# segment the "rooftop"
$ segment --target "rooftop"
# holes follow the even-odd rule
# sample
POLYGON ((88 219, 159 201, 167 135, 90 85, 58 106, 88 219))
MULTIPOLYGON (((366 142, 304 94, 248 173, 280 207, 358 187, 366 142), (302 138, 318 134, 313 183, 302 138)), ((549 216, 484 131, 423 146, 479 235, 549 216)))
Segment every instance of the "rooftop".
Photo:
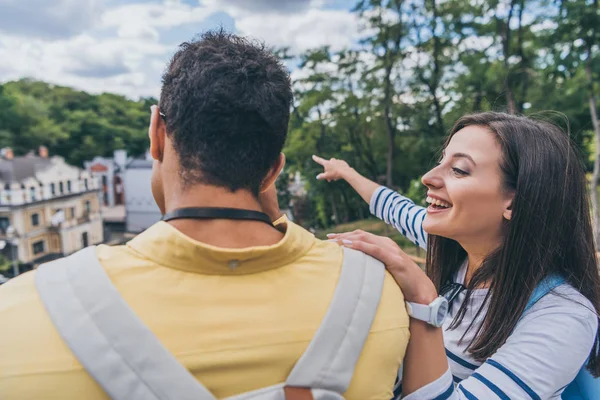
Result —
POLYGON ((10 160, 4 159, 0 159, 0 179, 4 182, 19 182, 31 177, 35 177, 35 174, 52 166, 52 160, 48 158, 44 158, 32 155, 26 155, 28 156, 16 157, 10 160))
POLYGON ((127 163, 126 169, 151 169, 153 164, 153 160, 139 159, 133 159, 128 165, 127 163))

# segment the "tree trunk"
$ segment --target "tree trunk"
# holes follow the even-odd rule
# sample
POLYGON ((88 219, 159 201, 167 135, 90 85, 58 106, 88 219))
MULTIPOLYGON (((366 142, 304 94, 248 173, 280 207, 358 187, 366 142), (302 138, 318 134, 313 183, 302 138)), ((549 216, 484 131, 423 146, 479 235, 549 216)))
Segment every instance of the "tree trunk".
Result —
POLYGON ((440 49, 440 41, 436 31, 437 31, 437 24, 438 14, 436 0, 431 0, 431 4, 433 15, 432 27, 433 43, 434 41, 433 58, 434 67, 433 69, 432 84, 429 85, 434 105, 438 127, 440 134, 445 134, 445 129, 442 114, 442 108, 437 93, 437 89, 439 85, 440 77, 440 61, 439 59, 441 50, 440 49))
POLYGON ((342 189, 341 192, 341 198, 343 202, 344 206, 343 223, 347 223, 351 220, 350 216, 351 208, 348 199, 347 195, 346 190, 342 189))
POLYGON ((475 99, 473 105, 473 112, 480 112, 483 99, 483 96, 481 88, 477 88, 475 95, 475 99))
POLYGON ((511 0, 509 12, 506 21, 502 21, 497 17, 497 23, 500 23, 503 28, 501 32, 502 44, 504 60, 504 66, 507 74, 504 83, 504 89, 506 94, 507 104, 507 110, 509 114, 515 114, 517 110, 514 95, 512 77, 509 64, 510 52, 511 31, 510 24, 515 6, 516 0, 511 0))
POLYGON ((377 180, 378 172, 377 164, 372 147, 371 142, 366 132, 358 132, 356 128, 361 126, 360 121, 360 116, 358 110, 354 107, 353 114, 356 124, 356 125, 348 130, 348 136, 350 141, 358 152, 357 156, 360 158, 367 169, 368 177, 373 180, 377 180))
POLYGON ((341 222, 338 210, 337 204, 335 200, 335 197, 331 191, 329 197, 335 221, 335 225, 337 225, 341 224, 341 222))
POLYGON ((391 96, 391 83, 390 78, 391 70, 391 66, 386 68, 385 87, 385 109, 384 107, 386 129, 387 133, 388 141, 387 164, 386 169, 386 186, 391 188, 393 184, 393 178, 392 174, 393 168, 393 163, 395 152, 395 137, 396 127, 392 120, 391 111, 391 105, 392 101, 391 96))
MULTIPOLYGON (((393 61, 388 61, 385 71, 384 84, 384 113, 388 142, 387 164, 386 173, 386 186, 391 188, 393 184, 392 169, 393 171, 393 163, 395 152, 395 141, 396 125, 393 121, 391 114, 392 96, 391 69, 392 71, 393 61)), ((388 57, 392 58, 389 54, 388 57)))
POLYGON ((402 34, 402 8, 403 0, 398 0, 393 3, 394 9, 399 18, 399 26, 392 43, 393 47, 389 48, 390 33, 393 34, 388 28, 384 36, 386 41, 384 47, 385 50, 384 59, 385 74, 384 79, 384 114, 388 140, 387 166, 386 171, 386 186, 393 187, 393 177, 392 175, 394 158, 396 153, 395 138, 397 130, 395 120, 392 116, 392 109, 393 97, 392 99, 393 85, 391 79, 391 74, 394 66, 400 54, 402 34))
MULTIPOLYGON (((437 123, 439 131, 442 136, 445 132, 445 127, 443 122, 442 109, 441 104, 437 95, 437 93, 436 93, 434 94, 433 95, 433 99, 436 116, 437 123)), ((436 91, 434 90, 434 92, 438 92, 436 91)))
POLYGON ((520 96, 517 109, 517 112, 522 113, 524 110, 524 105, 526 101, 529 83, 529 75, 527 71, 529 63, 529 61, 526 56, 523 47, 523 34, 522 20, 524 12, 525 0, 520 0, 519 6, 518 21, 518 44, 517 53, 520 58, 520 71, 519 75, 521 80, 521 89, 520 96))
POLYGON ((387 157, 386 180, 386 185, 389 189, 393 187, 393 181, 392 177, 393 173, 393 161, 395 154, 395 132, 388 132, 388 150, 387 157))
POLYGON ((597 112, 597 103, 594 90, 594 86, 592 70, 593 59, 592 44, 588 43, 588 49, 587 60, 585 69, 589 87, 589 102, 590 112, 595 134, 595 153, 593 174, 590 186, 590 190, 592 206, 594 237, 596 245, 596 249, 600 249, 600 219, 598 213, 598 198, 597 191, 598 181, 600 177, 600 123, 597 112))

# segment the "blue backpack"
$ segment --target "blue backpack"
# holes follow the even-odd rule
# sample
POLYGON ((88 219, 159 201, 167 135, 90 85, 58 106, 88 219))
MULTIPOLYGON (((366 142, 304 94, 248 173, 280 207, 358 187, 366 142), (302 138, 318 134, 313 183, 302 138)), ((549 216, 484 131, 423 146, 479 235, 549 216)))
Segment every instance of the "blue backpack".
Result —
MULTIPOLYGON (((568 385, 561 397, 564 400, 589 400, 600 399, 600 378, 596 379, 587 371, 584 365, 573 382, 568 385)), ((525 309, 525 312, 544 296, 552 290, 566 281, 561 277, 553 275, 543 279, 534 291, 525 309)))

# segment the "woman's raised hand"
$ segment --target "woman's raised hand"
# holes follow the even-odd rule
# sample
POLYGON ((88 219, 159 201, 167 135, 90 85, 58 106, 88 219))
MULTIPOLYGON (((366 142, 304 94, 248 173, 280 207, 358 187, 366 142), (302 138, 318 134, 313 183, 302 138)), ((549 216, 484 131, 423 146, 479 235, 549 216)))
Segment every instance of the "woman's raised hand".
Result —
POLYGON ((327 160, 317 156, 313 154, 312 158, 314 161, 324 167, 324 172, 318 175, 317 174, 317 179, 330 181, 334 181, 342 179, 346 179, 348 173, 352 171, 352 169, 346 161, 333 158, 327 160))
POLYGON ((365 253, 377 259, 385 264, 386 268, 394 278, 404 294, 405 300, 422 304, 430 304, 437 296, 437 292, 433 283, 427 276, 423 270, 413 261, 408 256, 392 239, 385 237, 379 236, 360 230, 356 230, 352 232, 326 235, 330 240, 334 240, 346 247, 354 249, 365 253))

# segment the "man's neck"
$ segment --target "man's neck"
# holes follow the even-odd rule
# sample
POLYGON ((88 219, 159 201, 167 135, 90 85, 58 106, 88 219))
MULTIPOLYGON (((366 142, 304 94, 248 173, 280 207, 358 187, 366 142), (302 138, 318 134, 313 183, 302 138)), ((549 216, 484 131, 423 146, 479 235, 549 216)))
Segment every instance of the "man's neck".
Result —
MULTIPOLYGON (((271 245, 275 244, 283 238, 283 234, 264 222, 247 220, 211 219, 180 219, 167 222, 192 239, 215 246, 226 248, 240 248, 271 245)), ((165 199, 165 211, 169 212, 177 209, 191 207, 211 207, 234 208, 258 211, 262 211, 259 201, 250 191, 242 190, 232 192, 225 188, 208 185, 195 185, 184 190, 175 191, 165 199)))
POLYGON ((167 196, 165 203, 166 213, 177 209, 189 207, 213 207, 236 208, 259 211, 262 211, 259 201, 249 190, 240 190, 233 192, 225 188, 208 185, 194 185, 181 190, 174 189, 172 193, 167 196))

